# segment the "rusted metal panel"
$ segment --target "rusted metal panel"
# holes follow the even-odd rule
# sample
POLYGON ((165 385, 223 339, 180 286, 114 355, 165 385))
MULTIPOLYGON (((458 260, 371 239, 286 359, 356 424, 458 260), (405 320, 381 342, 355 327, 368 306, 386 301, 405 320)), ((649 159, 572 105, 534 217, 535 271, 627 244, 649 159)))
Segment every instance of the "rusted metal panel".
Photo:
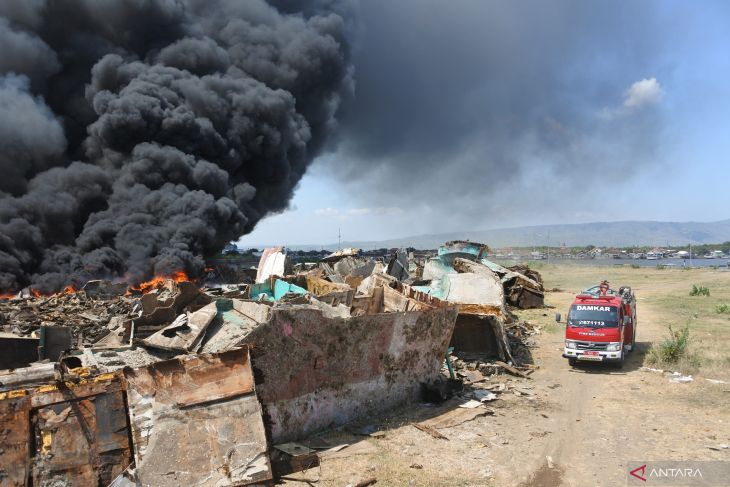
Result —
POLYGON ((518 266, 508 269, 482 258, 481 263, 488 267, 498 275, 500 276, 508 302, 512 305, 524 309, 542 307, 544 303, 544 291, 541 277, 539 273, 528 268, 518 266))
POLYGON ((330 282, 313 275, 306 275, 306 287, 307 291, 316 296, 321 300, 335 306, 340 303, 350 306, 355 294, 354 290, 350 285, 346 284, 330 282))
POLYGON ((36 442, 36 455, 33 462, 33 485, 46 485, 52 481, 54 485, 80 486, 95 485, 106 486, 129 465, 131 461, 124 400, 121 392, 98 395, 90 399, 74 400, 38 409, 33 412, 34 435, 36 442))
POLYGON ((73 399, 78 400, 83 398, 87 398, 107 393, 112 393, 123 390, 123 386, 121 380, 121 376, 117 373, 109 373, 93 376, 90 373, 90 369, 84 367, 72 370, 79 375, 78 381, 73 382, 69 381, 61 382, 59 381, 37 387, 31 391, 31 403, 33 408, 37 408, 67 401, 73 399))
MULTIPOLYGON (((20 394, 13 397, 4 397, 0 399, 0 487, 25 487, 29 472, 30 446, 29 440, 30 436, 30 397, 20 390, 20 394)), ((0 394, 0 396, 7 396, 7 394, 0 394)))
POLYGON ((504 317, 503 308, 500 306, 489 305, 479 304, 459 304, 459 312, 462 314, 479 315, 483 316, 488 315, 496 316, 502 318, 504 317))
POLYGON ((522 309, 541 308, 544 304, 544 294, 542 291, 531 288, 530 287, 514 283, 508 293, 509 303, 522 309))
POLYGON ((267 444, 260 405, 256 396, 248 348, 244 347, 220 353, 181 357, 158 363, 139 369, 124 369, 128 385, 129 409, 135 453, 137 481, 142 485, 159 487, 186 485, 209 486, 246 485, 271 479, 271 470, 267 453, 267 444))
POLYGON ((384 308, 386 311, 399 312, 423 310, 427 310, 433 307, 432 305, 424 301, 409 297, 401 292, 387 286, 383 286, 383 298, 384 308))
POLYGON ((384 294, 383 287, 378 287, 373 290, 372 294, 366 295, 355 296, 352 303, 351 313, 353 316, 357 316, 365 314, 374 314, 383 312, 384 308, 384 294))
POLYGON ((276 443, 295 440, 316 431, 345 423, 359 416, 380 412, 404 402, 420 399, 421 384, 430 382, 438 376, 453 329, 457 311, 454 306, 399 313, 386 313, 358 316, 347 319, 325 317, 321 311, 310 309, 272 309, 272 319, 252 331, 244 340, 253 346, 254 362, 262 380, 257 386, 258 395, 265 409, 271 440, 276 443))
MULTIPOLYGON (((26 406, 21 419, 4 413, 15 398, 0 400, 0 430, 10 434, 12 449, 5 449, 5 440, 1 441, 5 451, 0 455, 4 466, 6 452, 16 452, 23 448, 23 440, 27 454, 22 462, 20 453, 13 454, 14 482, 6 485, 32 485, 52 485, 61 487, 72 486, 106 486, 130 465, 132 458, 131 446, 129 440, 126 408, 120 376, 113 374, 106 374, 95 378, 81 379, 79 383, 62 382, 41 386, 31 390, 10 392, 8 396, 23 393, 26 406), (24 480, 19 483, 15 481, 21 476, 21 469, 24 480)), ((0 485, 5 485, 4 480, 0 479, 0 485)))

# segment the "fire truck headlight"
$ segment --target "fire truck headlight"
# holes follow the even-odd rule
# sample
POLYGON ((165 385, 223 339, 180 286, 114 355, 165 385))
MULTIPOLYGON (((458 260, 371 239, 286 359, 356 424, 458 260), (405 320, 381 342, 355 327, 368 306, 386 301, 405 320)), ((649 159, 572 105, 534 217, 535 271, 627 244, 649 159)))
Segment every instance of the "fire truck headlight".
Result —
POLYGON ((565 347, 571 349, 573 349, 577 348, 576 343, 575 341, 570 340, 566 340, 565 343, 565 347))
POLYGON ((607 346, 606 350, 609 351, 619 351, 621 347, 621 343, 620 342, 616 342, 614 343, 609 343, 607 346))

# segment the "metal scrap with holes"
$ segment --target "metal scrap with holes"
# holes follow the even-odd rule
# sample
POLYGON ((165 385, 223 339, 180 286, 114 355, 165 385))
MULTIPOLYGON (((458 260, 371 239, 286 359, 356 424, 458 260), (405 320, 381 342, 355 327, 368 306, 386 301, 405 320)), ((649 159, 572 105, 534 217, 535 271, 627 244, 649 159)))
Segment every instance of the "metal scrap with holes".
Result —
POLYGON ((29 390, 21 390, 0 394, 0 486, 106 486, 131 464, 132 458, 122 381, 117 374, 105 374, 91 379, 82 379, 77 383, 59 382, 29 390))

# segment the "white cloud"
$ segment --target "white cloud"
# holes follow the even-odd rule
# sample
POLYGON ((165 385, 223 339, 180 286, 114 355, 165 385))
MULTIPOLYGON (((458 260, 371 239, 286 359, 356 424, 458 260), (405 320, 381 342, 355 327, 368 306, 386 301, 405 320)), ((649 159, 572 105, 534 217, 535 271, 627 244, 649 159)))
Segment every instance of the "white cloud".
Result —
POLYGON ((639 110, 649 106, 659 104, 663 98, 665 93, 656 79, 652 77, 634 82, 623 94, 624 100, 621 106, 609 107, 604 107, 598 114, 599 118, 605 121, 613 121, 625 117, 631 116, 639 110))
POLYGON ((623 105, 625 108, 632 109, 638 108, 659 103, 663 99, 664 93, 658 81, 654 77, 647 79, 643 79, 632 84, 630 88, 624 93, 624 101, 623 105))

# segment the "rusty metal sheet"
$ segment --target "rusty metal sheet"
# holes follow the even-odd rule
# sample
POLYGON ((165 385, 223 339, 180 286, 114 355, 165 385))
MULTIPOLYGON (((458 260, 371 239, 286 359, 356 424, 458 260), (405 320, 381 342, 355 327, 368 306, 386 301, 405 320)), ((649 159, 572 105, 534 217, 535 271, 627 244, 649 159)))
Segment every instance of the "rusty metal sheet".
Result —
POLYGON ((383 286, 383 303, 385 311, 394 312, 399 312, 427 310, 433 307, 433 306, 424 301, 409 297, 406 295, 388 286, 383 286))
POLYGON ((0 430, 9 437, 1 441, 3 451, 0 455, 0 465, 13 465, 13 472, 8 476, 12 481, 0 478, 1 485, 38 485, 52 485, 61 487, 107 485, 131 464, 132 456, 124 394, 120 376, 115 374, 105 374, 91 378, 82 378, 78 383, 62 382, 41 386, 34 389, 9 392, 6 396, 23 394, 22 399, 26 406, 23 412, 16 408, 15 417, 8 412, 9 405, 21 398, 0 400, 0 430), (5 447, 6 440, 13 447, 9 449, 5 447), (18 453, 24 448, 27 454, 18 453))
MULTIPOLYGON (((0 486, 7 487, 25 486, 28 475, 28 468, 30 452, 30 397, 24 394, 13 397, 5 397, 0 400, 0 486)), ((8 396, 8 394, 0 394, 0 396, 8 396)))
POLYGON ((516 284, 511 287, 508 293, 508 299, 511 304, 522 309, 541 308, 544 304, 544 292, 522 285, 516 284))
POLYGON ((459 314, 479 315, 484 316, 489 315, 496 316, 500 318, 504 318, 504 315, 502 306, 498 306, 482 304, 459 304, 459 314))
POLYGON ((181 357, 158 363, 139 369, 124 369, 128 385, 129 410, 135 452, 137 480, 141 485, 159 487, 184 485, 211 486, 245 485, 272 479, 261 407, 256 396, 248 348, 244 347, 220 353, 181 357))
POLYGON ((40 387, 32 396, 33 411, 32 418, 35 445, 32 466, 33 485, 83 486, 90 485, 106 486, 132 463, 132 453, 129 439, 126 409, 120 376, 113 374, 106 374, 77 384, 62 383, 49 387, 40 387))
POLYGON ((351 312, 352 316, 357 316, 365 314, 374 314, 383 312, 384 306, 383 287, 378 287, 373 290, 372 294, 366 295, 355 296, 352 303, 352 310, 351 312))
POLYGON ((324 296, 333 293, 349 293, 351 289, 350 285, 327 281, 319 277, 312 275, 306 275, 306 290, 316 296, 324 296))

